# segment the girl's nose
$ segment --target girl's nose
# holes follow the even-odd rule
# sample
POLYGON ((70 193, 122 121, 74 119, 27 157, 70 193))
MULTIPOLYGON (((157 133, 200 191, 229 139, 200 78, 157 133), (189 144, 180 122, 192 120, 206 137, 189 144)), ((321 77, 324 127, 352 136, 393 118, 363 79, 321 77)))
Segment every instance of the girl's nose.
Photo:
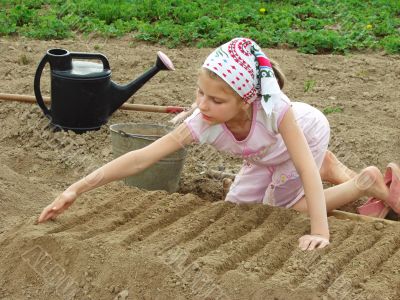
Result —
POLYGON ((207 110, 208 105, 207 104, 207 99, 206 101, 205 97, 199 97, 198 105, 199 109, 203 111, 207 110))

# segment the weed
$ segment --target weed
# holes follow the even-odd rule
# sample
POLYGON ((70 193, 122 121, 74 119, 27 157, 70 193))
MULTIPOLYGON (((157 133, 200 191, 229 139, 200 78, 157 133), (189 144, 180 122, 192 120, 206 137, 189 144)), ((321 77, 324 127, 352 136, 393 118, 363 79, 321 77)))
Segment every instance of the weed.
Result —
POLYGON ((304 83, 304 92, 308 92, 312 90, 315 85, 316 81, 311 79, 310 80, 306 80, 304 83))
POLYGON ((336 107, 327 107, 323 109, 323 113, 326 115, 333 113, 339 113, 343 112, 343 108, 335 106, 336 107))

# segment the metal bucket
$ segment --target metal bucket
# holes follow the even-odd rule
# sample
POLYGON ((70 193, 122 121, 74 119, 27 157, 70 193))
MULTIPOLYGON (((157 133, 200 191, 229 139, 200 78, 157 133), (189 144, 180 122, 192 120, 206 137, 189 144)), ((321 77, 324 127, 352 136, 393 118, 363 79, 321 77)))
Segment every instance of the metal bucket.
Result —
MULTIPOLYGON (((165 190, 169 192, 177 192, 179 185, 180 175, 183 167, 186 150, 182 148, 159 161, 145 170, 135 175, 125 178, 124 181, 127 185, 134 186, 148 190, 165 190)), ((150 144, 172 130, 170 127, 152 124, 122 123, 120 124, 114 124, 110 126, 113 154, 115 158, 133 150, 140 149, 150 144)))

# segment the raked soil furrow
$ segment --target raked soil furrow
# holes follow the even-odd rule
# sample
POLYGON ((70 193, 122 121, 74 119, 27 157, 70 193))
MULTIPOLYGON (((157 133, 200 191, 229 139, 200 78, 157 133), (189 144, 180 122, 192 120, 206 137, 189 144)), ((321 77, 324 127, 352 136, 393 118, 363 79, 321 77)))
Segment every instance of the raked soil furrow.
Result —
POLYGON ((284 211, 276 210, 269 214, 268 216, 261 225, 242 236, 237 239, 229 241, 223 244, 215 250, 197 259, 197 263, 215 272, 220 275, 230 270, 235 269, 240 262, 247 260, 261 249, 279 233, 291 219, 284 216, 284 211))
MULTIPOLYGON (((395 300, 400 299, 400 252, 398 243, 396 247, 397 250, 393 253, 391 253, 392 246, 386 244, 389 249, 388 253, 392 255, 386 260, 385 259, 388 254, 386 250, 381 248, 376 250, 374 260, 379 259, 379 254, 382 253, 385 261, 381 264, 380 264, 378 269, 372 270, 365 274, 363 281, 358 284, 358 288, 356 290, 350 289, 348 295, 357 300, 366 299, 391 299, 395 300)), ((369 256, 365 258, 370 262, 369 256)))
POLYGON ((386 234, 373 245, 373 246, 351 260, 343 269, 337 279, 325 290, 330 291, 335 287, 337 281, 346 282, 346 286, 351 290, 355 290, 369 277, 373 274, 378 273, 381 267, 400 247, 400 230, 391 228, 383 233, 386 234), (364 257, 369 257, 367 262, 364 257))
MULTIPOLYGON (((377 284, 381 294, 385 293, 385 299, 396 299, 400 282, 399 270, 400 227, 376 222, 365 223, 329 218, 331 233, 331 245, 325 249, 309 252, 298 249, 298 238, 310 231, 310 222, 307 216, 290 210, 260 205, 241 206, 223 202, 209 203, 192 194, 183 195, 154 192, 147 193, 136 190, 127 192, 121 201, 99 203, 101 211, 92 203, 84 205, 90 206, 85 215, 79 215, 79 209, 70 212, 56 221, 40 225, 33 225, 33 218, 3 234, 1 244, 7 253, 0 261, 20 266, 16 269, 10 268, 4 273, 4 280, 12 278, 14 273, 25 269, 29 277, 38 272, 22 259, 23 253, 37 247, 79 282, 87 278, 74 267, 83 263, 89 266, 95 262, 108 265, 107 272, 101 271, 87 288, 94 295, 104 295, 103 285, 107 285, 107 278, 123 278, 124 271, 130 274, 126 284, 136 285, 138 277, 157 280, 174 295, 183 295, 187 299, 206 297, 209 291, 221 293, 229 299, 242 299, 251 295, 255 299, 306 299, 325 296, 336 299, 377 294, 377 284), (158 271, 152 275, 146 274, 147 267, 158 271), (179 291, 175 290, 178 282, 180 286, 179 291)), ((88 269, 90 274, 97 274, 88 269)))
POLYGON ((122 231, 113 232, 117 235, 113 239, 120 239, 120 242, 124 245, 129 245, 138 241, 141 241, 153 233, 161 229, 166 227, 180 219, 180 218, 192 213, 197 209, 201 209, 204 204, 202 200, 195 196, 191 195, 183 196, 180 201, 177 201, 171 205, 160 210, 152 208, 147 215, 143 215, 136 219, 134 224, 136 225, 122 231))
POLYGON ((159 196, 155 192, 152 196, 151 191, 148 196, 134 201, 129 201, 129 194, 125 193, 118 193, 105 201, 106 202, 100 204, 90 203, 94 207, 92 208, 85 209, 83 213, 78 212, 70 214, 64 214, 56 220, 58 224, 55 228, 50 230, 49 233, 65 232, 70 230, 80 232, 88 232, 89 237, 90 236, 89 232, 93 231, 94 236, 97 230, 102 230, 102 228, 111 227, 115 227, 114 223, 123 223, 128 221, 137 215, 148 210, 153 205, 157 202, 155 200, 159 196), (107 224, 99 227, 98 223, 102 222, 106 217, 107 224))
POLYGON ((231 212, 212 224, 200 235, 193 240, 187 242, 186 244, 182 245, 190 254, 188 260, 189 263, 197 259, 218 248, 219 246, 237 239, 260 226, 269 215, 270 211, 261 209, 257 206, 253 207, 242 207, 236 206, 231 212))
POLYGON ((257 273, 259 279, 262 281, 266 280, 281 268, 290 257, 294 251, 298 251, 298 240, 300 236, 306 234, 309 230, 307 222, 307 219, 302 216, 293 215, 291 221, 278 233, 274 236, 272 240, 268 243, 239 267, 239 271, 249 273, 257 273))
POLYGON ((217 202, 211 204, 207 203, 199 209, 186 216, 182 217, 177 221, 166 227, 156 231, 148 237, 146 238, 145 243, 150 243, 156 251, 166 251, 172 247, 175 247, 190 240, 194 239, 202 233, 210 225, 226 215, 235 206, 231 203, 225 202, 217 202), (175 239, 170 239, 172 235, 175 239))
POLYGON ((355 223, 348 221, 344 221, 340 224, 336 223, 332 224, 331 229, 331 242, 330 246, 322 250, 314 251, 302 251, 299 249, 293 252, 292 256, 285 262, 281 269, 274 273, 267 281, 273 286, 280 286, 283 288, 288 288, 286 287, 294 288, 298 286, 300 282, 314 270, 322 257, 332 251, 354 232, 355 223))
POLYGON ((312 271, 299 285, 297 289, 311 288, 321 291, 326 289, 334 283, 341 275, 344 268, 359 256, 365 257, 364 252, 371 248, 383 238, 383 234, 376 232, 374 234, 372 223, 368 223, 363 226, 358 226, 352 234, 333 250, 328 253, 317 263, 312 271), (359 237, 367 234, 368 238, 361 239, 359 237))
POLYGON ((99 216, 90 216, 84 224, 81 224, 82 228, 79 228, 79 224, 70 231, 77 231, 81 233, 78 239, 84 240, 92 238, 102 234, 107 234, 117 230, 125 225, 132 226, 131 223, 141 214, 148 211, 151 207, 155 205, 155 202, 150 200, 141 201, 135 204, 134 208, 123 206, 120 211, 116 211, 113 215, 108 217, 106 222, 99 216), (105 225, 98 226, 101 221, 105 225))

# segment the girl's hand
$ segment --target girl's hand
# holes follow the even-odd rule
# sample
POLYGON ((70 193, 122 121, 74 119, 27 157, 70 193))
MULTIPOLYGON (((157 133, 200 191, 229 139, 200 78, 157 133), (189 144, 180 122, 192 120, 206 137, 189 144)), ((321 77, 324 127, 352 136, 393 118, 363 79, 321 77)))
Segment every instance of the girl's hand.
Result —
POLYGON ((313 250, 316 248, 323 248, 330 244, 329 239, 321 235, 305 235, 300 238, 299 239, 299 247, 303 250, 313 250))
POLYGON ((38 219, 38 223, 42 223, 47 221, 47 220, 56 218, 56 217, 70 207, 74 201, 75 201, 78 196, 76 192, 66 190, 56 198, 53 202, 45 208, 44 209, 38 219))
POLYGON ((182 122, 188 117, 192 114, 197 107, 197 104, 195 103, 193 103, 190 109, 182 112, 178 114, 172 119, 168 122, 170 122, 174 125, 176 125, 182 122))

